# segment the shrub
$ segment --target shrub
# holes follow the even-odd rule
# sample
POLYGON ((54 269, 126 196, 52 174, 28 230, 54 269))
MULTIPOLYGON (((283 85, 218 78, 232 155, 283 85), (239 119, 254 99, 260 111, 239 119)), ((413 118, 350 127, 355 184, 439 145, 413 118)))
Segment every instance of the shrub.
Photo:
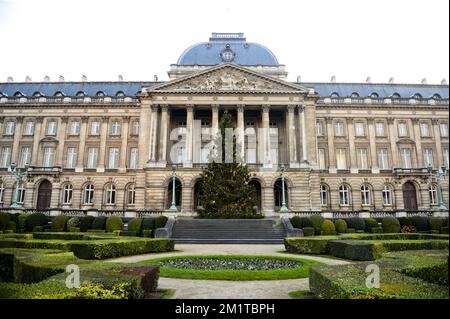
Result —
POLYGON ((106 231, 108 232, 112 232, 115 230, 122 230, 123 226, 123 222, 121 218, 122 217, 114 216, 110 216, 112 217, 108 217, 106 221, 106 231))
POLYGON ((401 228, 403 228, 405 226, 412 226, 413 224, 410 218, 408 217, 399 217, 397 218, 400 223, 401 228))
POLYGON ((160 228, 164 228, 167 222, 168 218, 165 216, 158 216, 155 220, 154 230, 155 229, 160 228))
POLYGON ((314 237, 312 238, 285 238, 284 241, 285 248, 288 252, 292 253, 309 254, 324 254, 328 252, 328 245, 331 239, 327 238, 314 237))
POLYGON ((76 233, 78 234, 72 233, 51 232, 43 232, 39 233, 37 232, 33 234, 33 238, 36 239, 60 240, 83 240, 85 235, 84 234, 76 233))
POLYGON ((441 228, 441 232, 444 234, 449 234, 449 228, 450 227, 446 226, 441 228))
POLYGON ((53 221, 51 225, 51 229, 54 231, 65 231, 67 228, 67 223, 70 218, 70 217, 67 216, 62 214, 62 215, 57 216, 53 221))
POLYGON ((95 217, 92 223, 92 229, 104 230, 107 218, 104 216, 98 216, 100 217, 95 217))
POLYGON ((335 228, 338 234, 339 233, 346 233, 347 228, 347 224, 345 220, 343 219, 339 219, 335 221, 335 228))
POLYGON ((373 227, 371 230, 372 233, 383 233, 383 228, 378 226, 379 227, 373 227))
POLYGON ((89 216, 80 217, 80 226, 79 224, 80 229, 82 232, 86 232, 87 230, 92 228, 93 220, 94 222, 95 217, 87 215, 89 216))
POLYGON ((122 232, 121 230, 120 236, 121 236, 137 237, 138 235, 139 234, 135 231, 129 231, 129 230, 127 231, 123 230, 122 232))
POLYGON ((310 218, 311 224, 312 222, 312 227, 314 227, 315 233, 316 235, 320 235, 321 231, 321 227, 324 220, 324 218, 320 215, 312 215, 310 218))
POLYGON ((406 225, 402 227, 401 232, 404 233, 414 233, 416 232, 416 228, 412 225, 406 225))
POLYGON ((16 232, 17 228, 16 229, 16 224, 15 222, 11 220, 11 222, 10 220, 6 229, 6 231, 11 230, 12 232, 16 232))
POLYGON ((380 227, 377 221, 373 218, 366 218, 364 219, 365 225, 365 231, 367 232, 371 232, 372 228, 380 227))
POLYGON ((142 229, 145 230, 151 230, 155 229, 155 217, 150 217, 146 218, 143 218, 142 223, 142 229))
POLYGON ((115 236, 121 236, 122 230, 114 230, 113 233, 115 236))
POLYGON ((26 220, 26 230, 29 231, 33 231, 33 228, 37 226, 43 226, 47 224, 48 222, 48 218, 45 214, 41 213, 34 213, 30 215, 29 215, 27 219, 26 220))
POLYGON ((68 230, 70 232, 81 232, 81 229, 78 227, 69 227, 68 230))
POLYGON ((336 233, 335 227, 334 223, 330 220, 324 220, 321 227, 321 234, 324 235, 335 235, 336 233))
POLYGON ((18 229, 21 231, 25 231, 26 229, 26 222, 29 216, 30 215, 22 214, 18 216, 18 220, 17 225, 18 223, 18 229))
POLYGON ((313 236, 315 235, 315 231, 313 227, 305 227, 302 229, 303 231, 304 236, 309 237, 309 236, 313 236))
POLYGON ((412 224, 416 229, 418 231, 429 231, 428 219, 427 217, 419 216, 413 216, 411 217, 410 217, 412 224))
POLYGON ((94 233, 106 233, 106 230, 104 229, 88 229, 87 232, 94 233))
POLYGON ((10 221, 10 215, 6 213, 0 212, 0 231, 6 230, 7 227, 10 221))
POLYGON ((70 231, 72 231, 71 228, 79 228, 81 223, 80 218, 76 217, 71 217, 67 222, 67 229, 70 231))
POLYGON ((141 234, 142 228, 142 219, 140 218, 133 218, 128 224, 128 231, 133 231, 139 235, 141 234))
POLYGON ((354 228, 347 228, 346 233, 355 233, 356 232, 354 228))
POLYGON ((312 227, 312 224, 309 218, 307 217, 293 216, 295 217, 291 218, 291 222, 294 228, 303 229, 301 228, 308 227, 312 227))
POLYGON ((444 220, 442 218, 438 217, 432 217, 428 219, 429 225, 430 230, 438 231, 440 234, 442 228, 444 224, 444 220))
POLYGON ((149 238, 152 237, 153 230, 147 229, 145 230, 143 230, 143 237, 149 238))
POLYGON ((355 230, 355 231, 360 230, 365 230, 365 223, 363 218, 357 217, 351 217, 346 219, 347 224, 348 228, 356 229, 355 230))
POLYGON ((400 232, 400 224, 398 220, 395 217, 389 216, 382 218, 382 227, 384 232, 387 233, 396 233, 400 232))

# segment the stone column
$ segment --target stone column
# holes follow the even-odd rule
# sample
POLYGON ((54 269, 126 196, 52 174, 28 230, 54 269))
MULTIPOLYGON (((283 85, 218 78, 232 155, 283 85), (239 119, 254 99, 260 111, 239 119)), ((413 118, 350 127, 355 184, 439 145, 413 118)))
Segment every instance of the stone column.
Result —
POLYGON ((349 148, 350 160, 350 172, 353 173, 358 173, 358 166, 356 153, 355 142, 355 136, 354 119, 352 118, 346 118, 348 137, 349 148))
POLYGON ((130 116, 126 116, 122 117, 123 129, 121 133, 121 144, 120 148, 119 165, 118 172, 120 173, 124 173, 126 172, 127 164, 126 162, 127 158, 127 153, 128 149, 127 145, 129 132, 129 126, 130 116))
POLYGON ((307 159, 307 147, 306 136, 305 115, 305 108, 303 105, 299 105, 298 108, 299 126, 301 146, 301 161, 302 163, 306 163, 307 159))
POLYGON ((244 131, 245 127, 244 122, 244 106, 242 105, 238 105, 237 108, 237 142, 239 146, 239 148, 237 151, 237 157, 243 164, 245 161, 245 138, 244 131))
POLYGON ((156 162, 156 141, 158 116, 158 112, 159 106, 157 105, 152 105, 151 108, 152 110, 151 115, 150 136, 149 142, 150 144, 150 161, 154 163, 156 162))
POLYGON ((194 116, 193 105, 187 105, 186 108, 187 115, 186 116, 186 153, 187 157, 185 163, 183 163, 184 168, 185 167, 192 167, 193 157, 193 149, 192 151, 193 143, 193 132, 194 124, 193 126, 194 116))
POLYGON ((81 124, 79 138, 80 139, 78 153, 77 158, 77 162, 75 170, 77 172, 83 172, 84 168, 84 155, 86 143, 88 124, 88 120, 90 119, 86 116, 81 117, 81 124))
POLYGON ((397 144, 396 145, 397 137, 397 131, 395 125, 395 120, 392 118, 387 118, 389 129, 389 137, 391 148, 392 164, 392 168, 397 168, 400 166, 399 162, 397 144))
POLYGON ((4 131, 4 129, 3 125, 5 117, 4 116, 0 116, 0 136, 2 136, 4 131))
POLYGON ((329 172, 331 173, 335 173, 337 172, 336 165, 336 158, 334 146, 334 132, 333 128, 332 117, 326 117, 325 120, 326 120, 327 128, 327 137, 328 147, 329 167, 329 172))
POLYGON ((293 105, 288 105, 287 108, 287 133, 289 152, 289 166, 293 168, 298 167, 297 154, 296 148, 295 123, 294 125, 295 117, 295 106, 293 105))
POLYGON ((20 141, 22 138, 22 127, 23 117, 21 116, 17 116, 16 119, 16 124, 17 122, 14 132, 14 137, 12 150, 11 163, 13 163, 18 164, 19 156, 19 145, 20 141))
POLYGON ((213 140, 214 140, 219 129, 219 105, 212 105, 212 121, 211 132, 213 140))
POLYGON ((58 142, 56 158, 55 165, 58 166, 65 167, 64 158, 64 151, 66 136, 67 125, 68 121, 68 117, 66 116, 62 116, 61 119, 61 123, 58 127, 57 136, 58 142))
POLYGON ((149 105, 143 104, 141 105, 139 125, 140 123, 139 138, 138 144, 139 152, 139 164, 138 168, 143 168, 146 162, 150 159, 149 148, 150 127, 151 115, 151 110, 149 105))
POLYGON ((442 148, 440 132, 440 124, 438 119, 432 119, 432 123, 434 132, 433 133, 435 141, 436 149, 437 156, 435 161, 434 166, 438 168, 444 165, 444 161, 442 152, 442 148))
POLYGON ((415 142, 415 146, 417 162, 417 167, 420 168, 425 167, 423 156, 421 141, 421 136, 419 123, 419 119, 417 118, 413 118, 412 121, 413 130, 413 134, 412 138, 415 142))
POLYGON ((106 148, 106 144, 108 129, 109 117, 105 116, 102 119, 101 127, 100 144, 99 157, 98 159, 97 172, 104 172, 105 170, 105 160, 106 148))
POLYGON ((161 105, 161 118, 160 133, 159 154, 159 159, 158 161, 160 166, 165 167, 166 165, 167 160, 166 158, 167 154, 167 150, 168 128, 168 105, 161 105))
POLYGON ((309 165, 317 165, 317 149, 316 126, 316 114, 314 101, 308 100, 305 104, 303 123, 305 124, 303 129, 304 135, 305 144, 306 152, 306 160, 309 165), (310 131, 310 134, 305 133, 310 131))
POLYGON ((378 162, 377 154, 376 149, 376 135, 375 131, 374 118, 368 118, 368 135, 370 147, 370 160, 372 173, 379 173, 378 162))
POLYGON ((270 143, 269 122, 269 115, 270 105, 263 105, 262 108, 262 114, 263 144, 263 166, 266 167, 272 167, 272 164, 270 158, 270 143))
POLYGON ((42 126, 43 118, 42 116, 37 116, 36 119, 34 131, 33 143, 32 152, 31 162, 30 165, 34 166, 38 166, 38 162, 37 164, 38 159, 39 147, 39 143, 41 136, 41 130, 42 126))

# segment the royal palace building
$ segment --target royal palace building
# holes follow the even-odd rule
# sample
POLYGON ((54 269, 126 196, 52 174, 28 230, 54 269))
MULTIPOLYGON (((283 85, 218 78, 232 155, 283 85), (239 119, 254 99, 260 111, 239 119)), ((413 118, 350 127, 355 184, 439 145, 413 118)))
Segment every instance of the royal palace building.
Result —
POLYGON ((0 84, 0 207, 7 208, 14 202, 14 193, 18 185, 16 201, 21 208, 40 209, 124 210, 165 210, 172 204, 173 167, 176 163, 175 196, 178 212, 188 215, 194 214, 199 205, 199 185, 202 168, 206 167, 222 113, 227 111, 233 116, 240 153, 251 172, 251 183, 257 190, 260 210, 267 216, 276 215, 281 205, 282 186, 280 164, 284 164, 287 207, 292 211, 370 211, 425 210, 437 209, 442 200, 448 208, 448 177, 449 153, 449 86, 444 82, 438 85, 418 84, 374 83, 338 83, 333 79, 326 83, 288 82, 286 69, 269 49, 260 44, 248 42, 241 33, 213 33, 208 42, 198 43, 185 50, 176 63, 170 66, 169 81, 128 82, 120 79, 114 82, 91 82, 84 78, 79 82, 51 81, 47 78, 42 82, 15 82, 11 79, 0 84), (22 177, 12 175, 14 168, 23 172, 22 177), (441 172, 442 178, 430 177, 441 172))

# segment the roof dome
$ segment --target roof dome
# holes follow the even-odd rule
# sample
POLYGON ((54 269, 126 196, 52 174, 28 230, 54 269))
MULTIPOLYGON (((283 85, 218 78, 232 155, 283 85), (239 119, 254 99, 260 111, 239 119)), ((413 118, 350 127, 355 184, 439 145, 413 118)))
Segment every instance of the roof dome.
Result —
POLYGON ((267 48, 260 44, 247 42, 242 33, 213 33, 208 42, 204 42, 193 45, 184 51, 178 60, 177 65, 214 65, 224 63, 234 63, 240 65, 256 65, 279 66, 278 61, 274 54, 267 48))

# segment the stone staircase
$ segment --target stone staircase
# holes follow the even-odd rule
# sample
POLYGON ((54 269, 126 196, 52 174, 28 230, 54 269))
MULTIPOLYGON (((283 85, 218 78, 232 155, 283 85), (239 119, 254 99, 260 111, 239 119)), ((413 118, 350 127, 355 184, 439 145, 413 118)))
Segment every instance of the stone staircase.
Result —
POLYGON ((283 238, 287 235, 283 225, 279 219, 206 219, 178 218, 175 223, 172 234, 172 238, 174 238, 176 243, 217 244, 279 244, 283 243, 283 238))

